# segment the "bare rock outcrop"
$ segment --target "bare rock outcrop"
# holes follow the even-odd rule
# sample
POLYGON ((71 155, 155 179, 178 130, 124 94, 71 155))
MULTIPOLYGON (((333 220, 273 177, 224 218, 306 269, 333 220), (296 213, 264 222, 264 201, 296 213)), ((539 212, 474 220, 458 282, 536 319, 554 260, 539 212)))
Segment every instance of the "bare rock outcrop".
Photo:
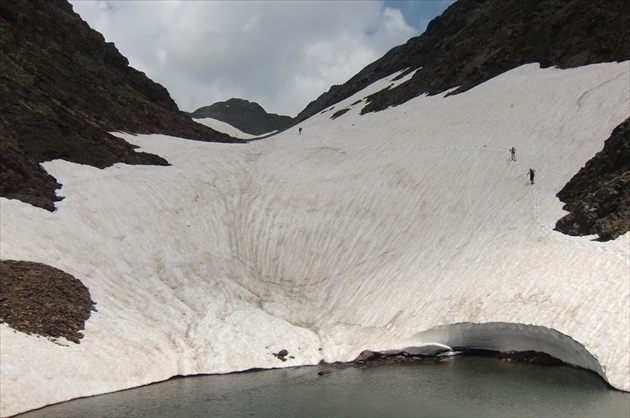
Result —
POLYGON ((11 328, 24 333, 56 338, 62 337, 78 344, 84 335, 79 331, 84 329, 85 323, 95 309, 89 291, 80 280, 67 273, 53 267, 39 263, 22 261, 2 260, 0 264, 0 321, 8 324, 11 328))

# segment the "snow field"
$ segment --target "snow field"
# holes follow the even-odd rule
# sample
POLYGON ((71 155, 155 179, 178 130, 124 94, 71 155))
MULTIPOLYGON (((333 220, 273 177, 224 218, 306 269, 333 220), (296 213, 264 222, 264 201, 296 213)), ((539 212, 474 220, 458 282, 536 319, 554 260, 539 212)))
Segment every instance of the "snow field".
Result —
MULTIPOLYGON (((619 389, 630 390, 628 234, 608 244, 563 235, 552 230, 564 211, 555 194, 601 148, 613 129, 630 114, 630 62, 593 65, 571 70, 541 69, 535 64, 520 67, 460 95, 421 97, 382 112, 359 116, 364 97, 393 83, 391 76, 300 125, 271 138, 246 144, 213 144, 155 135, 118 134, 144 151, 161 155, 172 164, 166 167, 116 165, 104 170, 61 161, 46 162, 45 168, 63 184, 58 210, 52 214, 14 200, 1 199, 2 258, 44 262, 74 275, 88 287, 99 311, 88 320, 82 344, 63 347, 41 338, 23 335, 1 324, 0 415, 5 416, 68 399, 135 387, 181 374, 224 373, 256 367, 279 367, 352 360, 362 349, 387 350, 453 341, 453 334, 427 331, 453 324, 502 324, 493 331, 521 329, 519 346, 534 349, 547 345, 571 348, 562 335, 574 340, 598 361, 608 381, 619 389), (270 354, 285 348, 292 357, 285 364, 270 354), (536 168, 536 185, 530 186, 526 170, 536 168), (350 111, 333 121, 329 116, 349 105, 350 111), (517 148, 517 163, 510 162, 508 148, 517 148)), ((467 341, 480 340, 488 328, 467 334, 467 341)), ((567 357, 587 362, 586 356, 567 357)))
POLYGON ((201 124, 209 127, 217 131, 225 133, 235 138, 244 139, 251 139, 257 137, 251 134, 245 133, 227 123, 211 118, 193 118, 194 121, 201 124))

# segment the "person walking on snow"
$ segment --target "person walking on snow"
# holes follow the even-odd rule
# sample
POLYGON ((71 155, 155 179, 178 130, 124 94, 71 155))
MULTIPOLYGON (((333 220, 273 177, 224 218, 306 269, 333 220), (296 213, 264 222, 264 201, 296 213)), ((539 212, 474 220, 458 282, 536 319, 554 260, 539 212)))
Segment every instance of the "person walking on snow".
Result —
POLYGON ((515 155, 516 151, 515 147, 513 147, 509 150, 511 157, 511 161, 516 162, 516 158, 515 155))
POLYGON ((301 135, 302 129, 300 126, 299 131, 299 135, 301 135))
POLYGON ((530 180, 530 182, 533 186, 534 182, 535 170, 530 168, 528 173, 530 180))

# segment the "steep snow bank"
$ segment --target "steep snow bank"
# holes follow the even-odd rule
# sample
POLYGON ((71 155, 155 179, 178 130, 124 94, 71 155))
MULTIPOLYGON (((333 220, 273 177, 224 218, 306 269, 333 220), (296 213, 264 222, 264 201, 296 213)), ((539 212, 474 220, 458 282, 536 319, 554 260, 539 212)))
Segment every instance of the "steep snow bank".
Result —
POLYGON ((613 128, 629 116, 629 62, 562 70, 524 65, 461 95, 419 98, 383 112, 358 116, 367 94, 390 84, 393 76, 301 124, 302 136, 293 129, 266 140, 238 145, 203 143, 162 136, 122 136, 145 151, 165 157, 172 165, 164 167, 118 165, 102 170, 61 161, 46 162, 45 168, 61 182, 64 199, 52 214, 16 201, 1 199, 2 258, 43 262, 75 275, 88 287, 99 311, 88 320, 82 344, 65 347, 0 326, 1 348, 0 414, 7 415, 76 397, 118 390, 166 379, 176 374, 223 373, 255 367, 277 367, 351 360, 365 348, 382 351, 409 346, 422 331, 459 322, 525 324, 556 330, 527 347, 549 347, 560 333, 571 337, 598 361, 612 386, 630 390, 628 235, 607 243, 563 235, 551 229, 563 212, 555 194, 587 160, 600 150, 613 128), (530 185, 526 175, 530 167, 537 169, 536 185, 530 185), (290 351, 285 364, 272 354, 283 349, 290 351), (509 162, 509 147, 517 147, 517 162, 509 162), (331 114, 346 107, 350 110, 332 121, 331 114))

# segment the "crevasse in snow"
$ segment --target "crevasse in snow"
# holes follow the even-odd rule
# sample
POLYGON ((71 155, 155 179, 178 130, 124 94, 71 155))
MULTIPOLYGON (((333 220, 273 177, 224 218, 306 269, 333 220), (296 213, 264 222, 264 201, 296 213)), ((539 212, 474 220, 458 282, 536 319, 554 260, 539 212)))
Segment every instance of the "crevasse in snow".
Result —
POLYGON ((64 346, 13 331, 1 324, 0 412, 4 416, 77 397, 124 389, 181 375, 230 372, 252 368, 279 367, 352 360, 364 349, 391 350, 464 340, 524 349, 552 350, 582 366, 597 369, 615 388, 630 390, 628 234, 606 243, 560 234, 552 228, 564 212, 555 194, 602 146, 610 131, 629 116, 629 62, 561 70, 532 64, 517 68, 460 95, 421 97, 382 112, 359 116, 367 95, 391 84, 394 74, 300 125, 266 140, 242 144, 213 144, 155 135, 118 135, 172 163, 167 167, 117 165, 103 170, 62 161, 49 161, 44 167, 63 184, 57 211, 50 213, 13 200, 1 199, 2 258, 43 262, 83 280, 98 308, 87 323, 82 344, 64 346), (285 364, 272 354, 283 349, 290 353, 285 364), (536 185, 529 184, 527 169, 536 168, 536 185), (510 162, 508 148, 517 147, 517 162, 510 162), (331 121, 331 115, 348 106, 350 111, 331 121), (571 359, 562 353, 579 352, 571 359))

